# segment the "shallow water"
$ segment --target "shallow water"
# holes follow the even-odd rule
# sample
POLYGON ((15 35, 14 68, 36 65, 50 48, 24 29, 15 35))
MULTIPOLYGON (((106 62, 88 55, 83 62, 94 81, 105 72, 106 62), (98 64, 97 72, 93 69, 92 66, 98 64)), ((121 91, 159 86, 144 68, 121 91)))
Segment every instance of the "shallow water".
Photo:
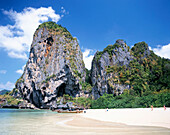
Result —
POLYGON ((28 135, 47 134, 56 134, 60 132, 65 132, 64 128, 63 127, 63 122, 67 121, 65 120, 70 120, 72 119, 72 115, 58 114, 58 113, 47 110, 37 110, 19 109, 0 109, 0 135, 4 135, 8 134, 13 135, 24 134, 22 135, 28 134, 28 135))
POLYGON ((97 134, 104 135, 102 134, 117 135, 136 135, 141 134, 146 135, 170 135, 170 130, 165 128, 155 127, 149 127, 131 126, 120 124, 115 123, 103 122, 95 120, 83 118, 76 114, 61 114, 47 110, 33 110, 21 109, 23 110, 17 109, 0 109, 0 135, 75 135, 90 134, 92 135, 97 134))

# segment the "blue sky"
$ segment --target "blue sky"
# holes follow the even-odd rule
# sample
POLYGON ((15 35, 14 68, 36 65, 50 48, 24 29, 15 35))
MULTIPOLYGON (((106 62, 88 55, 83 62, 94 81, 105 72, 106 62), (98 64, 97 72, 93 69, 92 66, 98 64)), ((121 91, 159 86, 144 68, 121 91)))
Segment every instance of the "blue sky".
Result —
POLYGON ((136 42, 145 41, 155 53, 162 57, 170 58, 170 4, 170 0, 4 0, 6 1, 1 0, 0 9, 0 90, 5 88, 8 89, 12 89, 16 80, 20 77, 29 54, 29 48, 31 44, 34 31, 40 23, 48 20, 52 20, 68 29, 72 35, 78 38, 81 47, 84 55, 84 60, 87 68, 90 68, 90 63, 96 50, 102 50, 109 44, 113 44, 118 39, 124 39, 129 46, 133 46, 136 42))

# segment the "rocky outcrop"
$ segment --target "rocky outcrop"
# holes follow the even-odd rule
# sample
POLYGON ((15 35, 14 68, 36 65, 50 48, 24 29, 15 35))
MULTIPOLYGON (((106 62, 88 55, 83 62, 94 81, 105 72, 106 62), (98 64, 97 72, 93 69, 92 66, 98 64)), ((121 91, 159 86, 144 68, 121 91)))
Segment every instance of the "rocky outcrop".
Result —
MULTIPOLYGON (((81 83, 85 81, 85 77, 86 73, 82 53, 76 38, 73 38, 66 28, 61 27, 63 26, 58 25, 53 22, 47 22, 40 25, 34 34, 33 41, 31 46, 29 58, 24 70, 24 72, 20 79, 16 83, 16 89, 21 97, 26 100, 33 104, 37 107, 42 108, 48 108, 54 105, 56 105, 57 97, 63 96, 63 94, 68 94, 73 97, 78 96, 81 90, 81 83)), ((16 92, 13 93, 18 96, 16 92)))
POLYGON ((147 44, 143 41, 143 42, 136 43, 134 46, 135 47, 131 47, 133 48, 131 49, 133 53, 134 57, 138 58, 137 59, 141 58, 139 59, 145 59, 143 58, 149 57, 149 56, 151 53, 147 44))
POLYGON ((128 67, 129 64, 132 59, 133 61, 133 57, 130 49, 123 40, 117 40, 115 44, 107 46, 102 52, 97 52, 94 57, 92 63, 91 75, 91 79, 93 87, 92 94, 94 99, 96 99, 103 95, 105 93, 111 94, 118 95, 122 93, 124 89, 129 89, 130 86, 127 84, 121 84, 120 81, 120 74, 118 71, 120 67, 124 68, 128 67))
POLYGON ((37 108, 33 105, 34 104, 28 103, 28 101, 22 99, 16 98, 14 98, 14 97, 10 95, 11 91, 9 94, 5 94, 0 96, 0 108, 9 108, 24 109, 35 109, 37 108))

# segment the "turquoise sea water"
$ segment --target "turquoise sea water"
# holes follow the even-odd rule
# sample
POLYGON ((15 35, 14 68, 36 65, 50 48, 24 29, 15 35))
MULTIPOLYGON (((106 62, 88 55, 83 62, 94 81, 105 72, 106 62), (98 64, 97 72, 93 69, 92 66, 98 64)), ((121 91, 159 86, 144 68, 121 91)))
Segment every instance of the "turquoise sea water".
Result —
POLYGON ((0 135, 27 135, 25 134, 32 135, 37 135, 41 134, 45 135, 52 134, 58 134, 61 132, 65 132, 66 129, 64 127, 62 123, 63 122, 66 120, 70 120, 72 119, 72 115, 69 115, 59 114, 55 112, 53 112, 49 110, 38 110, 20 109, 0 109, 0 135))

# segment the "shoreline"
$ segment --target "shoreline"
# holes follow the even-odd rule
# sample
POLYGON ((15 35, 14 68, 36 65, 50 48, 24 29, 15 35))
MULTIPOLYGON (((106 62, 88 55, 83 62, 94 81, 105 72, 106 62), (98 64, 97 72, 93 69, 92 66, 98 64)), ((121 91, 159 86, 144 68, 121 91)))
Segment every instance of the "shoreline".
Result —
MULTIPOLYGON (((86 118, 89 118, 95 120, 99 120, 99 121, 116 123, 120 124, 124 124, 132 126, 147 126, 162 127, 170 129, 170 108, 166 108, 166 110, 163 109, 165 108, 154 108, 152 112, 151 109, 152 108, 124 108, 120 109, 108 109, 108 112, 107 109, 93 109, 83 110, 87 112, 85 113, 81 113, 76 115, 86 118)), ((15 109, 13 108, 1 108, 4 109, 15 109)), ((30 109, 29 107, 29 110, 38 110, 36 109, 30 109)), ((48 110, 46 109, 37 109, 40 110, 48 110)), ((22 109, 20 110, 25 110, 26 108, 22 109)))
MULTIPOLYGON (((6 111, 1 111, 1 119, 0 123, 1 125, 1 129, 0 134, 7 134, 5 133, 12 134, 32 134, 30 133, 39 134, 59 134, 70 135, 70 133, 77 135, 83 134, 94 135, 94 134, 99 135, 103 134, 106 135, 106 134, 110 135, 114 134, 115 135, 134 135, 138 134, 143 135, 168 135, 170 134, 170 130, 169 128, 150 126, 136 126, 119 123, 114 121, 110 122, 105 119, 105 121, 98 120, 81 116, 84 115, 90 115, 95 114, 96 116, 96 111, 101 115, 104 114, 108 114, 105 116, 110 118, 109 110, 111 114, 113 114, 109 108, 108 112, 105 112, 105 109, 100 110, 87 110, 87 112, 83 114, 75 114, 71 113, 67 114, 61 113, 57 113, 50 111, 43 111, 41 112, 33 110, 32 109, 31 114, 29 110, 23 111, 21 111, 18 109, 14 110, 6 110, 7 113, 3 113, 6 111)), ((120 110, 118 109, 113 109, 113 111, 116 110, 120 110)), ((122 109, 127 111, 129 111, 126 109, 122 109)), ((119 115, 122 114, 121 112, 119 115)))
POLYGON ((152 112, 151 109, 152 108, 125 108, 127 109, 121 108, 123 109, 108 109, 108 112, 107 109, 92 109, 86 110, 86 113, 81 114, 77 114, 85 118, 88 118, 105 122, 110 122, 124 124, 132 126, 147 126, 162 127, 170 129, 170 108, 166 108, 165 112, 164 109, 165 108, 154 108, 152 112))
POLYGON ((145 135, 165 135, 169 135, 170 131, 170 129, 169 128, 152 126, 148 126, 130 125, 122 123, 106 121, 96 120, 98 119, 83 117, 82 115, 84 114, 79 114, 71 116, 74 119, 67 121, 63 121, 62 127, 68 128, 75 131, 78 131, 79 134, 100 134, 107 134, 112 135, 110 134, 119 135, 134 135, 138 134, 145 135))

